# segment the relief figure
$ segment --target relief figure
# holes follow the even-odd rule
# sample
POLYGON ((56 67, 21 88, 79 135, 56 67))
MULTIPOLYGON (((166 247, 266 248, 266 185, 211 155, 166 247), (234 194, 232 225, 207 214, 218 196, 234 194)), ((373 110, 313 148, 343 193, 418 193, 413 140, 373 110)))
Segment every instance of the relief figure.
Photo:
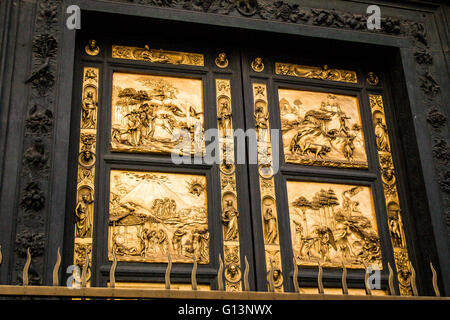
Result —
POLYGON ((316 265, 319 260, 327 267, 342 267, 342 263, 351 268, 364 268, 364 264, 376 263, 381 267, 381 256, 379 236, 376 227, 375 213, 372 201, 371 188, 364 186, 353 186, 349 185, 309 182, 287 181, 288 198, 290 205, 291 235, 294 254, 299 265, 316 265))
POLYGON ((91 129, 96 127, 96 113, 97 103, 94 96, 94 92, 86 89, 86 94, 83 100, 82 101, 82 109, 81 118, 82 116, 81 127, 83 129, 91 129))
POLYGON ((112 151, 129 152, 139 152, 170 153, 174 151, 180 151, 191 154, 204 151, 203 138, 203 97, 202 80, 151 75, 144 75, 120 73, 113 73, 113 85, 111 123, 111 147, 112 151), (183 142, 187 134, 192 144, 183 147, 183 150, 177 150, 178 146, 183 142))
POLYGON ((311 165, 367 168, 367 160, 357 98, 349 96, 330 94, 319 92, 279 89, 279 100, 284 153, 286 162, 311 165))
POLYGON ((115 249, 118 261, 151 262, 167 262, 169 251, 174 262, 191 263, 194 256, 199 264, 209 263, 209 237, 207 212, 206 177, 201 175, 180 174, 137 171, 111 170, 109 218, 110 237, 108 258, 112 259, 112 250, 115 249))
POLYGON ((239 214, 237 210, 235 209, 234 205, 233 200, 227 200, 226 203, 224 210, 223 208, 222 220, 224 223, 226 227, 225 239, 226 241, 231 240, 236 240, 238 235, 238 220, 239 214))
POLYGON ((273 244, 277 240, 278 232, 277 223, 277 219, 273 211, 270 207, 265 210, 263 218, 264 218, 265 232, 265 240, 267 244, 273 244))
POLYGON ((93 217, 92 206, 93 202, 92 195, 90 190, 86 188, 81 188, 79 191, 79 196, 80 198, 76 206, 75 212, 76 220, 75 224, 76 228, 75 237, 83 238, 92 236, 92 223, 93 217))

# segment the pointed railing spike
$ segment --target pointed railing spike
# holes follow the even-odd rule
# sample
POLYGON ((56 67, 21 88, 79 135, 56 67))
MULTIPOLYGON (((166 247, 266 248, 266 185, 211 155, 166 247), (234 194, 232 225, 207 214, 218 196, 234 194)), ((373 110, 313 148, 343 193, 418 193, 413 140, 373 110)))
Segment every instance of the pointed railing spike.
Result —
POLYGON ((323 274, 323 270, 319 258, 318 263, 318 290, 319 294, 324 294, 324 290, 322 278, 323 274))
POLYGON ((27 248, 27 259, 24 267, 22 276, 23 282, 23 286, 28 286, 29 282, 29 277, 28 273, 31 262, 31 255, 30 250, 31 249, 27 248))
POLYGON ((1 248, 2 248, 0 244, 0 266, 2 263, 2 252, 1 248))
POLYGON ((249 271, 249 264, 246 256, 244 256, 245 267, 244 276, 244 291, 250 291, 249 280, 248 281, 249 271))
POLYGON ((294 272, 293 273, 293 280, 294 292, 299 293, 300 293, 299 285, 298 280, 298 268, 297 263, 295 257, 293 257, 294 272))
POLYGON ((197 290, 197 281, 196 277, 197 267, 197 262, 195 257, 194 255, 194 260, 193 267, 191 275, 191 278, 192 290, 197 290))
POLYGON ((365 272, 364 279, 364 283, 365 287, 366 295, 372 295, 372 292, 370 287, 368 283, 369 277, 368 267, 364 262, 365 272))
POLYGON ((432 273, 432 283, 435 294, 438 298, 440 295, 440 293, 439 288, 437 282, 437 274, 435 269, 434 268, 432 263, 430 261, 430 266, 432 273))
POLYGON ((53 271, 53 286, 59 286, 59 270, 61 262, 60 246, 59 248, 58 246, 57 253, 57 258, 53 271))
POLYGON ((274 286, 273 275, 274 277, 273 263, 271 259, 269 259, 270 266, 269 275, 269 292, 274 292, 274 286))
POLYGON ((170 250, 168 250, 168 263, 165 274, 165 289, 169 290, 171 287, 171 283, 170 276, 172 268, 172 260, 170 250))
POLYGON ((413 291, 413 295, 416 296, 418 296, 418 292, 416 284, 416 273, 414 268, 411 262, 412 261, 409 261, 409 265, 411 270, 411 286, 413 291))
POLYGON ((221 257, 221 254, 219 254, 219 268, 217 276, 218 282, 218 289, 219 291, 223 291, 224 289, 223 276, 223 272, 224 266, 223 261, 221 257))
POLYGON ((110 275, 109 273, 110 279, 110 286, 111 288, 115 288, 115 276, 117 264, 117 258, 116 254, 115 249, 112 250, 113 262, 110 269, 110 275))
POLYGON ((86 251, 85 261, 82 269, 81 280, 81 287, 84 288, 87 286, 87 272, 89 264, 89 257, 87 252, 86 251))
POLYGON ((347 270, 344 262, 342 262, 342 268, 343 266, 342 275, 342 291, 343 295, 348 295, 347 278, 347 270))
POLYGON ((388 277, 389 292, 391 296, 393 296, 395 295, 394 284, 394 275, 393 271, 389 262, 388 261, 389 278, 388 277))

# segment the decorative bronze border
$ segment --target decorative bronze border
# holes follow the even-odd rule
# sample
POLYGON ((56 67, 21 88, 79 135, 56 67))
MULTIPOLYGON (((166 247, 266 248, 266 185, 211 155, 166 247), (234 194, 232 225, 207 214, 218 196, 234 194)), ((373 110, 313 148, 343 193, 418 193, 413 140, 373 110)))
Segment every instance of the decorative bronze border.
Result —
POLYGON ((372 112, 372 118, 375 132, 379 163, 381 170, 381 176, 387 211, 390 236, 394 252, 394 258, 397 270, 397 276, 399 284, 400 294, 403 296, 409 296, 413 294, 411 280, 411 271, 409 263, 408 252, 405 237, 397 188, 397 181, 391 152, 391 148, 385 116, 382 96, 369 94, 369 100, 372 112))
POLYGON ((90 264, 92 260, 93 227, 94 209, 95 175, 97 123, 99 72, 98 68, 85 67, 83 74, 83 83, 81 107, 80 134, 80 141, 78 161, 77 188, 76 198, 75 219, 74 256, 74 262, 80 269, 74 269, 73 276, 78 282, 80 277, 79 271, 87 267, 86 272, 87 285, 89 285, 91 273, 90 264))
POLYGON ((267 93, 267 88, 265 84, 259 83, 253 83, 254 110, 255 124, 255 128, 257 136, 258 160, 261 204, 261 215, 264 240, 266 268, 268 274, 267 279, 269 291, 284 292, 281 257, 280 250, 278 218, 276 204, 276 199, 272 164, 271 141, 269 117, 267 93))
POLYGON ((226 291, 242 291, 242 279, 243 273, 241 269, 238 221, 239 214, 237 206, 236 179, 234 161, 234 142, 232 118, 231 89, 230 80, 226 79, 216 79, 217 120, 219 132, 220 158, 221 167, 220 168, 221 203, 222 211, 224 260, 225 264, 224 270, 226 291), (225 205, 226 200, 228 204, 225 205))
POLYGON ((161 49, 150 49, 148 45, 145 45, 144 48, 116 45, 112 45, 112 58, 135 60, 147 61, 152 63, 175 64, 179 64, 197 66, 204 66, 204 55, 202 54, 190 53, 173 51, 169 51, 161 49))
POLYGON ((331 69, 326 65, 322 67, 307 66, 285 63, 275 62, 275 73, 279 75, 293 76, 298 77, 316 79, 336 81, 352 83, 358 83, 356 72, 352 71, 337 69, 331 69))

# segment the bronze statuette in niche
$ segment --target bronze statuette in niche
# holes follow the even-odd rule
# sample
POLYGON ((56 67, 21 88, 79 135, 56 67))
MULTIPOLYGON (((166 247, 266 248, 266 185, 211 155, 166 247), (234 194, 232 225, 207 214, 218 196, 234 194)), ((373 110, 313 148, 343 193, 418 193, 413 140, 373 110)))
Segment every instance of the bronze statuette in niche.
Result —
POLYGON ((338 184, 292 181, 287 181, 291 235, 294 255, 298 265, 309 266, 316 266, 319 260, 324 267, 332 267, 341 268, 343 263, 348 268, 359 268, 364 269, 364 264, 375 264, 382 268, 381 249, 372 197, 371 187, 338 184))
POLYGON ((204 150, 203 135, 204 128, 203 103, 203 84, 201 79, 122 73, 114 73, 113 80, 111 123, 111 150, 122 152, 157 153, 202 154, 204 150))
POLYGON ((201 264, 208 264, 210 260, 209 253, 209 240, 206 187, 206 177, 201 175, 116 170, 112 170, 110 177, 109 236, 108 256, 112 261, 114 249, 118 261, 151 262, 168 262, 169 251, 173 262, 186 263, 192 263, 194 259, 201 264))
POLYGON ((367 168, 368 166, 358 100, 356 97, 318 92, 284 89, 279 89, 279 103, 285 162, 304 165, 325 166, 349 168, 367 168))

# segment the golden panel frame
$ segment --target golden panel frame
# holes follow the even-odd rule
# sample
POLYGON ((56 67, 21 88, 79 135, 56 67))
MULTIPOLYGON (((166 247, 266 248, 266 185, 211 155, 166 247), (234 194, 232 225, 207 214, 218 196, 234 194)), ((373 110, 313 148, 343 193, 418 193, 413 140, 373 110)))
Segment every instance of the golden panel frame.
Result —
POLYGON ((358 83, 356 72, 347 70, 335 69, 329 69, 327 65, 323 67, 308 66, 286 63, 275 62, 275 73, 279 75, 284 75, 298 77, 326 80, 354 83, 358 83))
POLYGON ((323 267, 332 267, 341 268, 345 264, 346 268, 365 269, 366 265, 375 264, 382 270, 382 261, 380 243, 371 188, 367 186, 361 186, 303 181, 287 181, 287 187, 291 235, 293 252, 298 265, 303 266, 317 266, 319 260, 323 267))
POLYGON ((74 269, 73 274, 75 280, 81 283, 81 271, 86 265, 86 285, 90 287, 90 280, 91 274, 90 261, 92 261, 92 251, 94 211, 95 177, 96 151, 98 95, 99 69, 87 67, 83 69, 83 82, 81 106, 80 133, 80 137, 78 161, 77 186, 75 216, 74 257, 74 263, 80 269, 74 269))
POLYGON ((239 233, 239 213, 237 209, 236 177, 235 172, 234 161, 235 157, 234 152, 234 141, 232 115, 232 110, 231 89, 230 80, 226 79, 215 79, 216 88, 217 122, 219 133, 220 157, 220 170, 221 200, 223 231, 224 265, 225 287, 226 291, 242 291, 242 285, 243 271, 241 267, 239 233))
POLYGON ((159 262, 167 263, 169 252, 174 263, 193 263, 194 259, 200 264, 206 264, 210 263, 208 219, 206 188, 206 177, 201 175, 122 170, 111 170, 110 181, 109 229, 108 244, 108 257, 112 262, 114 250, 118 261, 126 261, 155 263, 159 262))
POLYGON ((381 176, 388 218, 388 223, 391 241, 394 252, 394 258, 397 271, 400 293, 403 296, 411 296, 413 293, 411 279, 412 272, 410 267, 401 211, 397 188, 397 182, 394 165, 391 152, 391 148, 384 108, 382 95, 377 95, 369 94, 369 102, 371 107, 373 123, 379 162, 381 170, 381 176))
POLYGON ((368 168, 366 150, 358 101, 357 97, 319 92, 288 89, 279 89, 279 105, 285 162, 304 165, 323 166, 345 168, 368 168))
POLYGON ((144 48, 116 45, 112 45, 112 58, 144 61, 153 63, 174 64, 179 64, 195 66, 204 66, 204 54, 191 53, 174 51, 169 51, 161 49, 150 49, 148 45, 145 45, 144 48))
POLYGON ((261 83, 253 83, 254 110, 255 128, 257 139, 259 177, 261 204, 261 218, 263 231, 267 276, 268 289, 277 292, 284 292, 282 267, 280 249, 278 219, 275 190, 275 184, 273 175, 269 113, 266 85, 261 83))
POLYGON ((113 76, 113 82, 111 120, 111 150, 118 152, 145 153, 163 153, 200 154, 204 152, 203 134, 204 130, 203 83, 201 79, 143 74, 138 74, 115 72, 113 76))

